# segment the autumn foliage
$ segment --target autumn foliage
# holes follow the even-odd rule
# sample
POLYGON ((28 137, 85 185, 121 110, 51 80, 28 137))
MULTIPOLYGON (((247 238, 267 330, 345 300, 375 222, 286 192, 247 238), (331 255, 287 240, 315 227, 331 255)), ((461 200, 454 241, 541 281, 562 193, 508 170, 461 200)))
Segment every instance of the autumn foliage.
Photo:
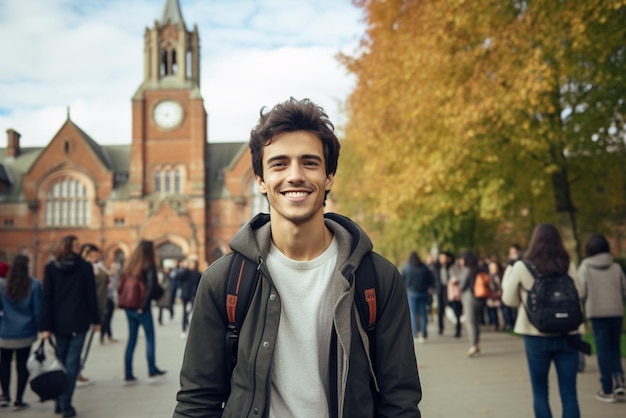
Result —
POLYGON ((354 4, 362 9, 367 27, 355 55, 340 57, 347 69, 357 77, 357 85, 347 103, 348 119, 335 193, 341 209, 366 224, 388 256, 404 257, 412 247, 427 248, 433 241, 448 248, 471 247, 485 251, 499 251, 513 240, 525 240, 536 222, 557 222, 573 253, 580 251, 580 243, 593 229, 607 233, 624 223, 626 204, 625 124, 626 108, 626 0, 528 0, 354 0, 354 4))

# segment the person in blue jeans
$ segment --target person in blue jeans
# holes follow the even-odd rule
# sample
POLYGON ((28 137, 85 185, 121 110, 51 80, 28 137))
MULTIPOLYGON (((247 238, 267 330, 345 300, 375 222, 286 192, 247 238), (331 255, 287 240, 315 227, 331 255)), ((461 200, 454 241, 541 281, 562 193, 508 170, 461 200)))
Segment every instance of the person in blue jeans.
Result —
POLYGON ((133 356, 137 341, 139 326, 143 327, 146 338, 146 354, 148 365, 148 374, 150 379, 165 375, 165 371, 159 369, 156 365, 154 324, 151 309, 151 299, 152 289, 157 282, 156 260, 153 241, 141 240, 129 258, 121 273, 120 284, 124 283, 124 277, 137 276, 146 284, 141 308, 135 309, 125 308, 129 330, 129 335, 125 353, 125 385, 131 385, 139 382, 133 372, 133 356))
MULTIPOLYGON (((502 284, 502 302, 510 307, 519 307, 514 332, 524 336, 524 343, 533 397, 533 410, 536 418, 551 418, 552 414, 549 402, 548 377, 551 364, 555 365, 562 407, 562 418, 580 418, 580 412, 577 398, 578 348, 581 338, 578 330, 566 335, 541 333, 529 320, 525 307, 527 296, 527 289, 531 289, 535 279, 523 261, 517 261, 512 267, 507 269, 502 284)), ((535 227, 527 251, 522 258, 534 266, 541 275, 567 272, 574 281, 577 276, 576 269, 563 245, 560 234, 554 225, 545 223, 535 227)))
POLYGON ((601 390, 595 395, 598 400, 612 403, 625 398, 625 389, 624 374, 621 363, 621 336, 624 307, 624 302, 626 298, 626 277, 621 267, 613 261, 609 244, 605 237, 599 234, 592 234, 585 245, 586 258, 582 262, 578 271, 581 294, 581 298, 584 302, 586 315, 590 320, 593 329, 594 339, 597 351, 597 358, 600 375, 601 390))
POLYGON ((427 328, 428 318, 427 307, 434 284, 434 277, 431 271, 421 260, 417 252, 414 251, 409 254, 409 259, 404 265, 401 272, 406 287, 411 318, 411 324, 414 338, 420 343, 425 341, 428 336, 427 328), (416 318, 419 317, 419 325, 416 318))
POLYGON ((80 370, 81 354, 87 332, 92 324, 95 331, 100 331, 100 317, 97 301, 94 274, 92 265, 80 257, 80 243, 77 237, 73 235, 64 236, 57 246, 54 259, 45 266, 40 324, 41 338, 48 339, 54 334, 57 358, 65 367, 68 378, 68 386, 64 393, 56 400, 55 413, 62 413, 63 417, 76 417, 76 411, 72 404, 72 399, 77 377, 80 370))

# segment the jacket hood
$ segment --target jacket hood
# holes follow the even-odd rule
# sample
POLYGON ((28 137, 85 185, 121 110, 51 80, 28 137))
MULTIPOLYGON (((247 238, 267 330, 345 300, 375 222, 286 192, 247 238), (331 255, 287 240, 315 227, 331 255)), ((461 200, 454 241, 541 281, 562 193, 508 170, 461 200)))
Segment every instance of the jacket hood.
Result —
POLYGON ((603 269, 601 268, 607 268, 611 266, 613 262, 613 256, 609 253, 600 253, 593 256, 584 259, 582 263, 592 267, 603 269))
POLYGON ((75 271, 78 268, 80 259, 78 255, 72 254, 67 257, 63 259, 55 261, 55 264, 57 268, 67 273, 75 271))
MULTIPOLYGON (((372 250, 373 244, 365 232, 355 223, 347 217, 334 213, 326 213, 324 217, 326 227, 332 231, 339 245, 339 252, 337 266, 344 276, 349 277, 355 271, 364 255, 372 250)), ((230 247, 250 259, 260 264, 266 258, 271 243, 270 214, 258 214, 240 229, 230 243, 230 247)))

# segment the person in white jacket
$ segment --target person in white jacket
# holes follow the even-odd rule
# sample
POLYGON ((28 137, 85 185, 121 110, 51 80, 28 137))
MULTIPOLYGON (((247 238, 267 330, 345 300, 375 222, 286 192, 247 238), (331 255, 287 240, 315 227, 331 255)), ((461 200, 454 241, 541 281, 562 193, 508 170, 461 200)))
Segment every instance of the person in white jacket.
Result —
POLYGON ((607 402, 614 402, 625 396, 624 379, 624 374, 621 363, 621 354, 620 342, 626 296, 626 277, 621 267, 613 261, 609 244, 605 237, 599 234, 593 234, 588 240, 585 247, 586 257, 582 262, 578 271, 581 298, 584 303, 586 316, 591 321, 597 353, 597 358, 600 375, 601 390, 595 395, 597 399, 607 402))
MULTIPOLYGON (((563 410, 562 417, 579 418, 580 414, 576 385, 579 359, 577 343, 580 339, 580 328, 567 335, 542 333, 530 322, 525 307, 528 291, 536 280, 522 260, 518 260, 511 268, 507 268, 502 283, 502 300, 505 305, 518 308, 514 332, 523 336, 533 398, 533 406, 535 417, 552 417, 548 394, 549 372, 552 362, 555 366, 563 410)), ((576 282, 576 268, 565 249, 560 234, 553 224, 544 223, 535 227, 528 248, 523 257, 524 260, 532 264, 541 275, 566 272, 576 282)))

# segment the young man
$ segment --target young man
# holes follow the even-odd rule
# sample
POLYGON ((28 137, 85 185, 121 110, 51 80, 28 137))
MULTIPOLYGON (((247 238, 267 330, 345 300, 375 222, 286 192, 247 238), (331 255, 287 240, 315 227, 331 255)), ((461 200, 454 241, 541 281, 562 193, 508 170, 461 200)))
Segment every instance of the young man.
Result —
POLYGON ((259 263, 260 278, 240 333, 236 368, 228 375, 229 358, 224 347, 227 329, 225 289, 232 253, 218 260, 204 273, 196 296, 180 378, 181 384, 173 417, 420 417, 421 388, 414 350, 406 292, 399 272, 392 264, 374 253, 372 258, 378 279, 376 345, 376 357, 370 359, 366 334, 357 316, 354 292, 355 271, 365 255, 372 251, 372 243, 361 229, 346 218, 336 215, 325 216, 322 208, 333 184, 340 148, 331 123, 322 109, 307 99, 299 101, 292 98, 261 115, 258 125, 251 133, 250 144, 253 168, 260 191, 267 196, 271 213, 258 215, 242 228, 230 243, 232 249, 259 263))

